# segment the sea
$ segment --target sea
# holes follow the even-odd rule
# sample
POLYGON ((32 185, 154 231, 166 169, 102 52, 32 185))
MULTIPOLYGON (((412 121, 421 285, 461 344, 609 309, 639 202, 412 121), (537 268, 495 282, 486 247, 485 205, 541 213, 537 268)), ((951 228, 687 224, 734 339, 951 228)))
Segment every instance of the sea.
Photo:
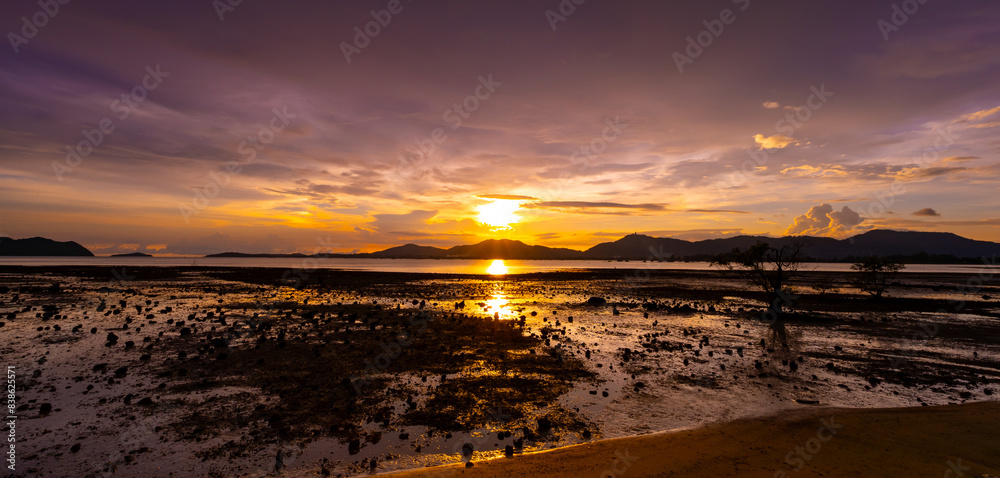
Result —
MULTIPOLYGON (((455 259, 372 259, 328 258, 166 257, 0 257, 0 266, 56 267, 61 266, 161 267, 231 267, 297 269, 322 269, 417 273, 491 275, 510 275, 545 272, 559 272, 579 270, 612 269, 633 270, 639 269, 656 270, 713 270, 713 266, 707 262, 614 261, 604 260, 489 260, 455 259)), ((943 273, 976 274, 997 270, 1000 266, 985 264, 908 264, 904 272, 915 273, 943 273)), ((823 272, 850 272, 851 263, 804 263, 799 270, 823 272)))

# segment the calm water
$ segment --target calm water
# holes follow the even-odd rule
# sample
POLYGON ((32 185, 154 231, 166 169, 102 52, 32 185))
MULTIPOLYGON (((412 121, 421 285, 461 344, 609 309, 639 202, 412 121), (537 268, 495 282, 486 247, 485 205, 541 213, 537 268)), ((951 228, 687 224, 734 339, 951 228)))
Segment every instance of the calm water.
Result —
MULTIPOLYGON (((662 262, 583 260, 509 260, 503 261, 446 259, 442 260, 424 259, 360 259, 256 258, 190 258, 172 257, 168 258, 116 257, 0 257, 0 265, 47 266, 78 266, 82 265, 139 267, 144 266, 179 267, 238 267, 308 269, 314 268, 394 272, 480 274, 511 274, 591 269, 705 270, 712 269, 707 262, 662 262)), ((906 272, 959 273, 973 274, 986 270, 996 270, 998 266, 966 264, 959 265, 917 264, 907 266, 906 272)), ((850 263, 810 263, 805 265, 804 270, 839 272, 850 270, 850 263)))

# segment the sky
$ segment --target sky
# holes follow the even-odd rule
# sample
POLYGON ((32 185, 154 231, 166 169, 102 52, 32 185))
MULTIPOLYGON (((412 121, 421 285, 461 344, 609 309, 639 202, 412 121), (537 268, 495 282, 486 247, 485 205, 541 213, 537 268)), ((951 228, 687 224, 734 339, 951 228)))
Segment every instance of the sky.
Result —
POLYGON ((367 252, 407 243, 445 247, 498 238, 580 250, 633 232, 692 240, 745 234, 849 237, 875 228, 951 232, 974 239, 1000 241, 1000 27, 1000 4, 993 0, 696 1, 570 0, 395 1, 209 0, 168 2, 7 0, 0 7, 0 28, 7 41, 0 52, 0 236, 77 240, 99 255, 134 251, 173 255, 243 252, 367 252))

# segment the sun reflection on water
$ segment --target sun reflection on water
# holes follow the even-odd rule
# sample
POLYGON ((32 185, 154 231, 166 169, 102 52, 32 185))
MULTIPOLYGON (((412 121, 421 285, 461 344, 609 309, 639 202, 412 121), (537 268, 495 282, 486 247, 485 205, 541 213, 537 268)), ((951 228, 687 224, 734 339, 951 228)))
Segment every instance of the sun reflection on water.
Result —
POLYGON ((493 261, 486 271, 489 275, 504 275, 509 271, 503 260, 498 260, 493 261))
POLYGON ((497 319, 506 320, 511 320, 517 318, 517 313, 513 308, 514 304, 509 299, 503 288, 501 283, 493 283, 488 293, 488 298, 484 301, 478 303, 484 313, 497 319))

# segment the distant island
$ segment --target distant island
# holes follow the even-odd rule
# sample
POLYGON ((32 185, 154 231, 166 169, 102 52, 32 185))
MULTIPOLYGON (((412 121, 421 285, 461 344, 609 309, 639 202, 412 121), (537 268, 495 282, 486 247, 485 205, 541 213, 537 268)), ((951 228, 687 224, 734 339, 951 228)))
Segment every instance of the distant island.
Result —
POLYGON ((7 237, 0 237, 0 256, 79 256, 94 257, 93 253, 78 243, 71 241, 62 242, 40 237, 35 237, 23 239, 14 239, 7 237))
POLYGON ((134 252, 132 253, 114 254, 108 257, 154 257, 153 255, 145 253, 138 252, 134 252))
POLYGON ((979 262, 980 258, 1000 255, 1000 243, 973 240, 950 233, 880 230, 874 230, 841 240, 824 237, 800 236, 771 237, 742 235, 728 238, 691 241, 632 234, 612 242, 601 243, 584 251, 533 245, 514 240, 488 240, 472 245, 455 246, 447 249, 409 244, 370 253, 344 254, 249 254, 234 252, 209 255, 204 257, 300 258, 318 257, 335 258, 436 259, 574 260, 638 260, 661 261, 703 261, 737 248, 744 249, 761 240, 777 247, 801 240, 805 245, 802 252, 809 260, 819 262, 843 262, 874 255, 891 257, 910 263, 950 263, 979 262))

